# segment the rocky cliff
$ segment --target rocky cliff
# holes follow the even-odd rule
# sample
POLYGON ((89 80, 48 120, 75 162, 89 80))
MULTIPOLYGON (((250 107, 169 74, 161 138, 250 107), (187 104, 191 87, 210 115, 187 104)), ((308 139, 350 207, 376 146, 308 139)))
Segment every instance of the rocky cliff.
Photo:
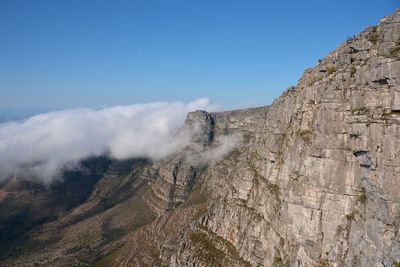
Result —
MULTIPOLYGON (((258 108, 219 113, 195 112, 188 115, 185 128, 200 125, 201 132, 192 138, 194 145, 160 162, 136 161, 107 163, 107 170, 94 187, 90 196, 83 202, 51 222, 43 224, 26 233, 21 248, 3 260, 4 265, 35 265, 160 266, 397 266, 400 258, 400 10, 382 20, 378 26, 368 28, 357 36, 348 40, 313 68, 305 71, 297 86, 289 89, 269 107, 258 108), (239 134, 243 137, 240 145, 220 160, 195 162, 196 154, 217 148, 222 137, 239 134)), ((2 202, 7 200, 7 190, 3 188, 2 202)))

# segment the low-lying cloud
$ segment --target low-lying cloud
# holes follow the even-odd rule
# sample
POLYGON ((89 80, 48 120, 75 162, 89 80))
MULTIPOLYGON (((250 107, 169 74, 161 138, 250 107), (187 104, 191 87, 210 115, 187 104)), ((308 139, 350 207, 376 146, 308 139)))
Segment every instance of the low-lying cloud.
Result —
MULTIPOLYGON (((122 159, 140 157, 144 157, 156 160, 169 155, 188 145, 190 138, 188 133, 183 132, 176 134, 177 130, 182 126, 188 112, 200 109, 207 110, 215 109, 208 99, 200 99, 189 103, 176 102, 170 103, 163 102, 111 107, 98 110, 86 109, 73 109, 47 113, 34 116, 22 121, 0 124, 0 179, 4 179, 14 174, 34 176, 46 183, 52 181, 66 164, 73 164, 90 156, 100 156, 106 154, 115 159, 122 159)), ((205 153, 203 157, 221 157, 221 153, 231 150, 232 142, 226 142, 214 151, 205 153)))
POLYGON ((237 133, 232 133, 234 134, 218 136, 214 141, 212 146, 208 147, 209 146, 203 146, 199 144, 192 144, 191 149, 186 156, 187 161, 192 165, 213 165, 224 158, 224 156, 231 152, 239 146, 243 142, 243 138, 241 134, 237 133))

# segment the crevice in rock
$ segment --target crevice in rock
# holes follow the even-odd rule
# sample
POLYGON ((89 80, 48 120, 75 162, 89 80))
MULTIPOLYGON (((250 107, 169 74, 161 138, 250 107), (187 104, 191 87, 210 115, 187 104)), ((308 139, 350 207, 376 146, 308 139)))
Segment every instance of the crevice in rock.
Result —
POLYGON ((388 85, 388 80, 390 79, 386 78, 382 78, 382 79, 373 80, 372 82, 376 83, 380 85, 388 85))

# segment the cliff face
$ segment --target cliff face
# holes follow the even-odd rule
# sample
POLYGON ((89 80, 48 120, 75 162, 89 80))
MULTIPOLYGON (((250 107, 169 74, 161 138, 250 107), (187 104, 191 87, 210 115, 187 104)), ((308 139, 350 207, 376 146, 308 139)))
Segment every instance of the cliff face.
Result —
POLYGON ((90 198, 84 203, 56 221, 42 226, 30 234, 30 240, 46 243, 46 250, 40 245, 14 259, 5 260, 4 264, 24 264, 34 262, 47 265, 85 264, 135 266, 393 266, 400 261, 400 22, 400 9, 393 14, 383 19, 377 27, 371 27, 342 45, 312 69, 306 71, 296 87, 291 88, 270 106, 266 107, 211 114, 201 111, 189 114, 185 127, 200 125, 202 130, 194 139, 195 147, 215 148, 222 137, 240 132, 243 138, 240 146, 219 161, 197 164, 187 156, 199 153, 198 148, 189 148, 160 162, 139 162, 122 174, 110 171, 98 182, 90 198))
MULTIPOLYGON (((249 134, 249 141, 235 153, 213 168, 209 169, 203 181, 213 196, 207 215, 195 232, 199 231, 206 238, 221 237, 232 245, 241 257, 252 266, 271 266, 278 264, 297 266, 312 266, 330 264, 341 266, 381 266, 390 266, 400 260, 399 214, 400 150, 400 63, 399 59, 400 41, 400 11, 382 20, 380 26, 369 28, 358 36, 346 42, 313 69, 307 70, 297 86, 289 90, 268 109, 250 112, 239 112, 215 114, 215 129, 239 128, 249 134)), ((174 264, 180 265, 196 253, 197 245, 193 245, 180 251, 174 264)))
POLYGON ((349 40, 329 55, 313 69, 307 70, 297 86, 290 89, 268 108, 211 114, 215 136, 241 130, 246 139, 244 144, 218 164, 207 169, 200 180, 204 190, 208 195, 207 212, 184 229, 174 250, 160 248, 165 263, 172 266, 179 266, 195 264, 210 266, 212 262, 219 262, 224 265, 272 266, 276 265, 307 266, 335 264, 339 266, 373 266, 377 265, 390 266, 400 260, 399 214, 400 152, 400 11, 383 19, 378 27, 371 27, 356 37, 349 40))

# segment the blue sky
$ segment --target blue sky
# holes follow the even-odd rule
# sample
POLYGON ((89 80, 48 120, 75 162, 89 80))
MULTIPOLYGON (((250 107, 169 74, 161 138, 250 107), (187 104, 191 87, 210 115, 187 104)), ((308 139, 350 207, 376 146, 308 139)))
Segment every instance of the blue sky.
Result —
POLYGON ((0 0, 0 108, 48 108, 52 109, 82 107, 96 108, 106 106, 157 101, 187 101, 202 97, 209 97, 217 104, 226 109, 269 104, 288 87, 296 84, 304 69, 312 66, 346 39, 367 27, 378 23, 380 18, 391 13, 399 6, 399 0, 271 1, 245 0, 112 0, 107 1, 97 0, 0 0))

